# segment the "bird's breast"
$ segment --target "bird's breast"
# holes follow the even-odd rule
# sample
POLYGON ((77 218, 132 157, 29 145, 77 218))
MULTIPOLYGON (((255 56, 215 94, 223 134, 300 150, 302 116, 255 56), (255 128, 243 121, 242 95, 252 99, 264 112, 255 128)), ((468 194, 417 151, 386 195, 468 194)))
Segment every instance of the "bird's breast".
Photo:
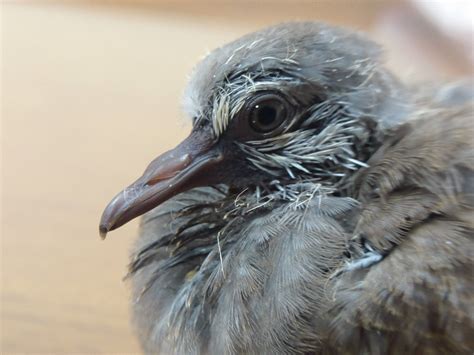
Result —
POLYGON ((260 349, 262 353, 291 344, 296 347, 309 339, 308 348, 317 348, 315 332, 322 326, 314 316, 325 306, 323 300, 331 295, 330 277, 343 262, 349 236, 346 229, 347 219, 357 204, 351 198, 315 197, 306 200, 280 203, 273 208, 262 208, 246 215, 220 215, 217 207, 225 196, 211 189, 197 189, 177 197, 144 217, 134 263, 141 259, 142 265, 135 270, 133 278, 136 318, 140 329, 145 330, 142 339, 153 340, 150 349, 168 347, 179 354, 196 352, 223 353, 231 349, 245 352, 249 349, 260 349), (180 232, 183 241, 173 240, 180 232), (194 202, 200 207, 192 213, 194 202), (159 242, 167 239, 172 242, 167 243, 159 242), (288 329, 298 329, 297 334, 288 329))

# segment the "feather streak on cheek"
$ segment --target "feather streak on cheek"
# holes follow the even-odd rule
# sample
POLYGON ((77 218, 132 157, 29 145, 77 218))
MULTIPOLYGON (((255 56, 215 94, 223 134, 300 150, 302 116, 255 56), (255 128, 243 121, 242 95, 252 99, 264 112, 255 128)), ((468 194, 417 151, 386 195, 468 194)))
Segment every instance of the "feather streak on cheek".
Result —
POLYGON ((230 102, 228 94, 224 92, 215 100, 213 107, 212 120, 213 128, 214 132, 217 137, 221 135, 227 127, 229 123, 230 117, 230 102))

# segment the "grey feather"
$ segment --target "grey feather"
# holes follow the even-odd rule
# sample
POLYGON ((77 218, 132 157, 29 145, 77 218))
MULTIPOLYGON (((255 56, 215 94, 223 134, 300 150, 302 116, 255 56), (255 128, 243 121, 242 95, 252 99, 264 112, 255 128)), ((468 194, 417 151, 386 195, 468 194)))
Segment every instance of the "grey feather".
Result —
POLYGON ((134 321, 145 352, 168 354, 402 354, 472 353, 474 325, 472 291, 473 224, 474 196, 472 187, 474 172, 472 97, 463 90, 424 91, 403 86, 383 66, 380 48, 362 35, 319 23, 284 23, 249 35, 213 51, 197 66, 185 95, 185 108, 196 127, 208 126, 215 140, 226 143, 235 160, 233 174, 220 185, 192 189, 169 200, 142 218, 140 236, 133 251, 129 277, 132 281, 134 321), (282 96, 297 109, 280 134, 259 139, 236 139, 234 135, 242 109, 256 93, 269 90, 282 96))

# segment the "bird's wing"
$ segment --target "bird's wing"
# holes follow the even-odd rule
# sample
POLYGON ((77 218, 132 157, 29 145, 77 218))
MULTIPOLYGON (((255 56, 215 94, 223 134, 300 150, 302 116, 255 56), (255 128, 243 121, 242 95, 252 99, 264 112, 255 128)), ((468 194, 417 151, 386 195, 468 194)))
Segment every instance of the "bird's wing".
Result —
POLYGON ((360 174, 358 186, 362 211, 355 230, 355 238, 366 247, 366 262, 354 261, 353 268, 349 266, 334 285, 335 303, 330 311, 331 324, 329 338, 339 352, 350 352, 354 349, 362 349, 359 353, 382 354, 451 354, 472 353, 474 346, 473 272, 474 238, 474 122, 472 105, 450 109, 440 108, 422 112, 419 117, 402 127, 369 162, 370 168, 360 174))

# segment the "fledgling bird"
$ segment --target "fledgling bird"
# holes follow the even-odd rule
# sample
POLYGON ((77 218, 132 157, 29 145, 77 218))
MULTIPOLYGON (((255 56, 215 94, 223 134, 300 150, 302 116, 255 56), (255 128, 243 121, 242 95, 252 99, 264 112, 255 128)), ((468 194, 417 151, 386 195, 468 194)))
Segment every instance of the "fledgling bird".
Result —
POLYGON ((360 34, 319 23, 306 22, 277 25, 243 37, 210 53, 196 68, 185 94, 185 108, 193 123, 192 133, 181 144, 154 160, 139 179, 116 196, 105 210, 99 227, 102 235, 145 213, 130 266, 132 282, 134 322, 146 353, 183 354, 470 354, 474 351, 473 292, 474 126, 472 96, 468 86, 446 90, 422 90, 404 86, 383 67, 380 48, 360 34))

